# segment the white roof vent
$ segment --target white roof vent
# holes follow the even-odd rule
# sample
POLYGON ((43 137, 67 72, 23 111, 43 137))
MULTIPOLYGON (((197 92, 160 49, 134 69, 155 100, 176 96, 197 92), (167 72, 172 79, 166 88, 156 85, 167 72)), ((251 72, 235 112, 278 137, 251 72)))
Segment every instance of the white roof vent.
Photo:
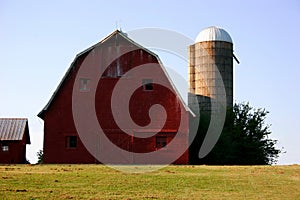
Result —
POLYGON ((197 37, 195 43, 207 41, 223 41, 231 43, 233 43, 231 38, 229 34, 223 29, 215 26, 213 26, 205 29, 200 32, 197 37))

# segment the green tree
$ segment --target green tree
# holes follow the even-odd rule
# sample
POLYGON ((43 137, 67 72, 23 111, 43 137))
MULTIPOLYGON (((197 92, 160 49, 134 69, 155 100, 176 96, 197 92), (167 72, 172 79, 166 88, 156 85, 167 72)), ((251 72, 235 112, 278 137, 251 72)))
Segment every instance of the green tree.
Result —
POLYGON ((201 160, 201 163, 208 164, 235 165, 263 165, 276 163, 281 150, 276 148, 277 140, 268 138, 271 133, 269 125, 265 123, 266 117, 269 112, 264 109, 255 109, 248 104, 250 103, 241 103, 233 105, 233 108, 228 110, 224 128, 220 137, 217 143, 213 149, 208 155, 208 156, 201 160))
POLYGON ((43 150, 39 150, 37 153, 38 160, 37 164, 42 164, 43 162, 43 150))

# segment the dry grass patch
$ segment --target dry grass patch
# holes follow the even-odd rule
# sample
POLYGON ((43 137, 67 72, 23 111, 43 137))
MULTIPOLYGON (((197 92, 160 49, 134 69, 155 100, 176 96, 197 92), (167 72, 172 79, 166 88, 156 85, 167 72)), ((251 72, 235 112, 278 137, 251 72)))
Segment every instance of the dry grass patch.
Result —
POLYGON ((2 165, 0 168, 0 195, 1 199, 300 199, 300 166, 296 165, 288 166, 169 166, 153 172, 141 174, 131 174, 123 173, 102 165, 2 165))

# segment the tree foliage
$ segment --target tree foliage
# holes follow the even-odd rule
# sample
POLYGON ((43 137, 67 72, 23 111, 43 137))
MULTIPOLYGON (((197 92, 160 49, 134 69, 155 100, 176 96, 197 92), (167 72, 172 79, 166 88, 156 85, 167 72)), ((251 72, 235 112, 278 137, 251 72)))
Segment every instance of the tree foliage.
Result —
POLYGON ((38 160, 37 164, 42 164, 43 162, 43 150, 39 150, 37 153, 38 160))
MULTIPOLYGON (((269 112, 264 109, 255 109, 248 104, 250 103, 242 103, 233 105, 233 108, 228 110, 224 128, 220 137, 217 143, 211 152, 205 158, 201 160, 201 164, 210 164, 233 165, 263 165, 276 163, 281 150, 276 148, 277 140, 270 139, 269 137, 271 133, 269 125, 265 123, 266 117, 269 112)), ((200 135, 203 135, 204 132, 200 124, 200 135)))

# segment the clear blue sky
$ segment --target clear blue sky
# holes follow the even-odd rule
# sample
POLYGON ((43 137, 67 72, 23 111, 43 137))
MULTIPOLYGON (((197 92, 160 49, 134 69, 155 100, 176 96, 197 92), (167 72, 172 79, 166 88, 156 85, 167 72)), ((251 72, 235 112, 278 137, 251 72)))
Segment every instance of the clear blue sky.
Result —
POLYGON ((24 1, 2 0, 0 4, 0 86, 1 93, 0 103, 0 117, 28 117, 32 144, 28 146, 27 158, 32 162, 36 162, 36 152, 43 147, 43 121, 36 116, 48 101, 76 54, 97 42, 116 29, 116 20, 121 26, 123 31, 149 27, 154 27, 173 30, 194 39, 201 30, 212 25, 220 26, 229 32, 234 42, 234 50, 241 63, 235 66, 235 100, 239 102, 248 101, 256 108, 262 107, 270 111, 267 122, 271 124, 271 138, 279 140, 278 148, 282 146, 288 152, 280 157, 279 164, 287 164, 300 163, 300 124, 299 109, 300 87, 299 81, 300 69, 300 1, 296 0, 242 1, 147 1, 24 1))

